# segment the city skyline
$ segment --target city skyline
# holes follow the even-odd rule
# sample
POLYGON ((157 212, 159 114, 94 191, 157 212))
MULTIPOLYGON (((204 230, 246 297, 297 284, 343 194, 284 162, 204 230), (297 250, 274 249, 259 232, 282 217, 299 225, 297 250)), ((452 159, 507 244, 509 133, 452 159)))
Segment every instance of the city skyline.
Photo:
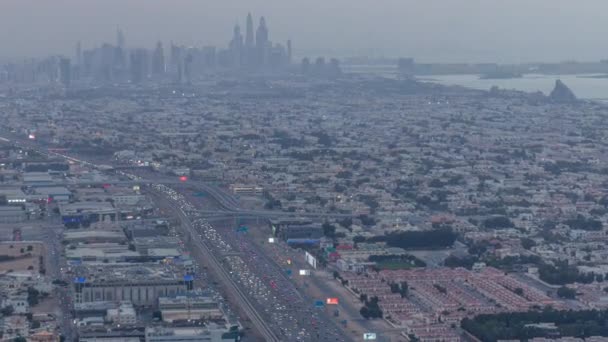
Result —
POLYGON ((159 39, 166 44, 172 40, 179 44, 196 46, 217 45, 230 38, 230 30, 237 22, 245 32, 246 23, 241 15, 250 11, 256 16, 263 15, 273 20, 268 24, 273 30, 271 40, 284 42, 290 38, 298 42, 298 53, 305 55, 325 55, 335 57, 360 56, 406 56, 429 62, 495 62, 504 63, 575 60, 599 60, 608 57, 608 48, 596 43, 601 37, 604 26, 601 15, 606 9, 606 4, 600 1, 589 1, 583 6, 577 6, 567 1, 517 1, 501 4, 494 1, 479 3, 473 1, 439 2, 385 1, 382 7, 336 0, 329 3, 314 2, 308 6, 293 4, 288 8, 276 1, 251 1, 246 4, 235 0, 220 3, 185 1, 168 5, 162 1, 147 1, 144 7, 139 0, 78 3, 72 0, 62 0, 47 4, 8 0, 3 3, 0 19, 6 29, 0 35, 0 43, 4 48, 1 58, 43 57, 50 54, 65 54, 73 49, 74 41, 85 41, 94 46, 113 39, 113 28, 118 26, 128 33, 130 45, 153 46, 159 39), (40 25, 23 26, 23 20, 14 20, 23 16, 40 25), (43 42, 39 40, 40 35, 47 37, 43 42))
POLYGON ((585 0, 584 7, 569 0, 310 0, 303 2, 276 0, 1 0, 0 9, 0 340, 16 342, 241 342, 467 341, 592 342, 608 341, 608 116, 608 46, 605 42, 607 0, 585 0))

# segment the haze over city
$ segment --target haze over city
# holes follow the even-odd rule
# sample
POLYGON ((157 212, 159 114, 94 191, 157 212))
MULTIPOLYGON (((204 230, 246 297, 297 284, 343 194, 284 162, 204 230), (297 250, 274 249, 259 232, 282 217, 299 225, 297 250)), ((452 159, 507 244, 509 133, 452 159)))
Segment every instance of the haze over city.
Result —
POLYGON ((266 16, 275 42, 290 39, 297 43, 296 55, 316 54, 335 57, 358 56, 412 57, 424 62, 493 62, 506 63, 574 60, 593 61, 608 57, 608 44, 602 44, 608 31, 608 23, 605 19, 608 3, 602 0, 575 1, 567 0, 452 0, 386 0, 378 1, 356 0, 321 0, 299 1, 267 0, 181 0, 177 1, 155 0, 109 0, 97 1, 63 0, 44 1, 32 0, 3 0, 0 7, 0 59, 72 53, 76 41, 82 41, 86 49, 114 39, 116 26, 125 30, 129 46, 153 46, 159 39, 167 44, 172 40, 179 44, 192 45, 218 44, 229 39, 232 26, 237 23, 244 25, 243 18, 250 11, 256 16, 266 16))
POLYGON ((0 0, 0 342, 445 342, 608 342, 608 58, 606 1, 522 0, 215 0, 0 0))

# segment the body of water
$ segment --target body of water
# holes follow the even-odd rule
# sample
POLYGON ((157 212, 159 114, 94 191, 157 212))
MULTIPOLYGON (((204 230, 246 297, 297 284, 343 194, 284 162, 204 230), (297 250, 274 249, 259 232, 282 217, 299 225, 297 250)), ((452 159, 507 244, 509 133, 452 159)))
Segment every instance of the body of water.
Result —
POLYGON ((480 79, 479 75, 436 75, 418 78, 423 81, 435 82, 446 85, 458 85, 475 89, 488 90, 495 85, 503 89, 511 89, 528 92, 533 92, 540 91, 547 95, 551 92, 557 79, 561 79, 575 94, 578 98, 594 100, 608 101, 608 78, 590 78, 591 75, 553 75, 527 74, 520 78, 504 79, 480 79))

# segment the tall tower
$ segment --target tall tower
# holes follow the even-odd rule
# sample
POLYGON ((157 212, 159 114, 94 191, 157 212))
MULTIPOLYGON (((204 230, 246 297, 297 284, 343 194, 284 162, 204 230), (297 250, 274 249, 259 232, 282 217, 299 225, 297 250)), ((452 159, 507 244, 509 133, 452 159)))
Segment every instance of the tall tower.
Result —
POLYGON ((289 66, 292 62, 293 50, 292 46, 292 42, 293 41, 289 40, 287 42, 287 63, 289 66))
POLYGON ((131 52, 130 59, 131 82, 135 84, 141 83, 147 78, 148 74, 149 61, 148 56, 148 50, 141 48, 139 48, 131 52))
POLYGON ((253 19, 251 14, 250 12, 247 16, 246 25, 246 33, 245 46, 248 48, 253 48, 255 43, 254 31, 253 24, 253 19))
POLYGON ((67 88, 70 86, 71 80, 71 68, 70 59, 61 57, 59 61, 59 78, 60 82, 63 86, 67 88))
POLYGON ((116 70, 117 73, 122 73, 126 67, 128 63, 127 62, 127 58, 128 58, 125 47, 125 38, 123 32, 120 28, 117 28, 116 41, 116 46, 114 50, 114 59, 113 66, 116 70))
POLYGON ((123 31, 119 28, 117 28, 116 45, 118 47, 124 50, 125 46, 125 39, 123 31))
POLYGON ((82 63, 82 52, 81 43, 79 40, 76 45, 76 49, 75 56, 76 64, 79 68, 82 63))
POLYGON ((75 79, 80 79, 80 78, 83 73, 82 56, 82 52, 81 43, 79 40, 76 45, 75 52, 75 64, 74 69, 75 73, 73 77, 75 79))
POLYGON ((256 33, 256 45, 258 64, 263 66, 267 64, 268 58, 268 51, 269 35, 267 27, 265 17, 261 16, 259 26, 256 33))
POLYGON ((153 64, 152 69, 154 70, 152 70, 155 75, 160 75, 164 74, 166 69, 165 64, 164 49, 161 41, 158 41, 156 48, 154 52, 152 64, 153 64))
POLYGON ((230 44, 230 51, 232 56, 232 60, 231 62, 233 66, 237 67, 241 66, 243 52, 243 37, 241 33, 240 27, 237 23, 234 28, 233 38, 230 44))
POLYGON ((244 58, 246 65, 251 66, 255 64, 256 55, 255 50, 255 39, 253 19, 251 13, 248 13, 246 21, 246 34, 245 41, 244 58))

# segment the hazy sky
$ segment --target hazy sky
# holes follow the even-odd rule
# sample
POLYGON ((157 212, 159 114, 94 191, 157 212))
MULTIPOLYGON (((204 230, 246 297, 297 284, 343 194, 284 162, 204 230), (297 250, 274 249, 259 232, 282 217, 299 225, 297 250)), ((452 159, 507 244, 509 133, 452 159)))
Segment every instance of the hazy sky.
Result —
POLYGON ((247 12, 251 11, 255 18, 266 15, 272 41, 282 41, 292 38, 298 56, 322 54, 337 56, 365 55, 384 56, 413 56, 419 61, 444 62, 504 62, 580 60, 596 60, 608 58, 608 0, 0 0, 0 57, 42 56, 54 53, 73 55, 75 42, 81 40, 84 48, 94 47, 104 41, 114 42, 116 27, 120 26, 125 32, 128 46, 152 46, 159 39, 167 44, 170 40, 187 45, 217 44, 224 47, 230 38, 233 25, 239 22, 243 27, 247 12))

